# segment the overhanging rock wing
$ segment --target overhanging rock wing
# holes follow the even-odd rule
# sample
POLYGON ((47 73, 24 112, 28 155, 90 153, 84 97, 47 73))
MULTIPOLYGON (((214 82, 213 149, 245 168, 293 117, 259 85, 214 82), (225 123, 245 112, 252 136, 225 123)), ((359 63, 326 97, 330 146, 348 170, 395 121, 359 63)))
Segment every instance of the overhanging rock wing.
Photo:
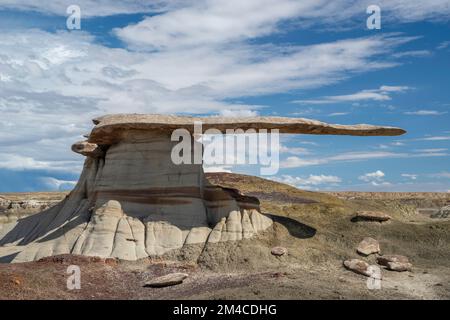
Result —
POLYGON ((95 126, 85 141, 75 143, 72 147, 73 151, 86 156, 84 167, 77 185, 64 201, 45 211, 0 226, 0 258, 7 258, 12 262, 34 261, 47 256, 72 253, 90 256, 111 257, 127 260, 136 260, 150 256, 158 256, 193 245, 199 248, 198 255, 205 246, 220 242, 251 238, 260 232, 269 231, 273 220, 260 212, 258 198, 244 196, 237 190, 212 185, 206 180, 201 164, 174 164, 171 159, 171 151, 176 142, 170 140, 174 129, 183 128, 193 134, 195 122, 201 122, 204 130, 214 128, 224 132, 228 129, 279 129, 279 133, 369 136, 393 136, 405 133, 401 128, 364 125, 337 125, 299 118, 261 117, 236 118, 214 117, 197 118, 181 116, 120 114, 93 119, 95 126))

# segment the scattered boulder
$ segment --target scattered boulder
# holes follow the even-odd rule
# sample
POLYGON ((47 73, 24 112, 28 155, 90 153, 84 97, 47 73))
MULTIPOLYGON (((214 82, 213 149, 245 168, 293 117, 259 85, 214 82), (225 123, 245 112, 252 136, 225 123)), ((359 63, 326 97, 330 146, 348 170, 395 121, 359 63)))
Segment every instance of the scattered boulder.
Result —
POLYGON ((384 256, 377 257, 377 263, 383 266, 387 267, 388 270, 397 271, 401 272, 404 271, 411 271, 412 267, 412 265, 409 261, 409 260, 406 256, 398 255, 382 255, 384 256))
POLYGON ((357 221, 371 221, 384 222, 390 220, 391 218, 390 216, 383 212, 377 211, 358 211, 356 216, 354 219, 357 221))
POLYGON ((279 246, 272 248, 271 253, 272 255, 277 256, 282 256, 286 254, 287 254, 288 250, 286 248, 279 246))
POLYGON ((369 264, 364 261, 357 259, 352 259, 348 260, 345 260, 343 264, 348 269, 356 273, 366 276, 370 277, 371 273, 369 269, 369 264))
POLYGON ((397 262, 408 263, 409 261, 409 260, 406 256, 400 255, 384 255, 377 257, 377 263, 386 267, 388 262, 397 262))
POLYGON ((155 278, 145 283, 144 287, 152 287, 157 288, 164 287, 181 284, 188 276, 188 274, 182 273, 172 273, 159 277, 155 278))
POLYGON ((365 237, 360 243, 357 248, 357 252, 363 255, 367 256, 371 254, 378 253, 380 252, 380 246, 378 241, 377 240, 370 237, 365 237))
POLYGON ((410 263, 398 262, 388 262, 387 264, 387 268, 388 270, 402 272, 407 271, 411 271, 412 268, 412 264, 410 263))

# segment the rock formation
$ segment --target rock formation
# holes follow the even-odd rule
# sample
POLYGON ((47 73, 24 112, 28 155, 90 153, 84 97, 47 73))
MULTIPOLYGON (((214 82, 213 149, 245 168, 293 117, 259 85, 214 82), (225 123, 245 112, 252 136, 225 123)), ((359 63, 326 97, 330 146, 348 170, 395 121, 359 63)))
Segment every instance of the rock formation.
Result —
POLYGON ((239 191, 212 185, 205 179, 201 164, 174 164, 171 160, 171 149, 178 143, 170 140, 173 129, 184 128, 194 135, 194 122, 201 121, 204 129, 215 128, 223 132, 227 129, 279 129, 281 133, 324 134, 369 136, 382 135, 399 135, 406 132, 398 128, 363 125, 348 126, 327 124, 317 121, 302 119, 271 117, 230 118, 216 117, 202 118, 154 115, 113 115, 94 119, 95 126, 85 141, 74 144, 72 150, 87 157, 78 183, 72 192, 59 204, 47 210, 5 225, 0 230, 0 257, 2 261, 15 262, 32 261, 48 256, 69 253, 106 258, 110 257, 128 260, 135 260, 151 256, 157 256, 191 245, 203 246, 219 242, 247 239, 271 227, 272 220, 260 212, 258 199, 242 195, 239 191))

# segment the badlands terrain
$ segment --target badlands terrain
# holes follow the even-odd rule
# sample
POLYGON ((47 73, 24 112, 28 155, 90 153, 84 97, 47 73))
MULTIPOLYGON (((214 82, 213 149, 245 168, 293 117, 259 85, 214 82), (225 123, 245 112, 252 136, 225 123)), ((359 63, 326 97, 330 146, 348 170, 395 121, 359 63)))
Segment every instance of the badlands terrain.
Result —
MULTIPOLYGON (((255 177, 233 174, 206 174, 210 182, 224 187, 239 189, 244 195, 256 197, 261 201, 261 211, 275 221, 272 227, 250 239, 218 243, 204 247, 199 255, 195 244, 171 251, 161 257, 127 261, 70 255, 47 257, 34 262, 11 264, 0 261, 0 299, 251 299, 450 299, 450 217, 449 213, 450 193, 369 193, 347 192, 324 193, 304 191, 279 183, 255 177), (343 261, 354 257, 375 266, 377 254, 362 256, 356 252, 357 245, 367 236, 379 241, 382 255, 395 254, 407 256, 412 264, 411 271, 399 272, 382 269, 381 289, 369 290, 366 284, 367 278, 344 268, 343 261), (163 288, 144 288, 145 281, 173 272, 182 272, 189 275, 182 284, 163 288), (81 289, 69 291, 66 286, 68 266, 76 264, 81 267, 81 289), (392 217, 388 222, 360 221, 354 218, 360 210, 381 211, 392 217), (284 247, 288 253, 280 256, 272 255, 271 250, 275 247, 284 247)), ((23 193, 19 194, 0 194, 0 228, 6 223, 32 215, 58 203, 67 193, 23 193)))

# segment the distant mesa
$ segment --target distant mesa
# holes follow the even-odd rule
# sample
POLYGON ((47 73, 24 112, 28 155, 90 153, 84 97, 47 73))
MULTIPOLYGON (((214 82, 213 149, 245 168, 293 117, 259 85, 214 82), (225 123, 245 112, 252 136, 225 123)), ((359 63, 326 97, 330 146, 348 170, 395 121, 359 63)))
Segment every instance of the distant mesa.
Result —
POLYGON ((171 160, 171 151, 176 142, 170 140, 172 130, 185 127, 192 135, 195 121, 201 121, 204 129, 215 128, 223 132, 227 129, 279 129, 280 133, 301 134, 373 136, 387 136, 400 135, 406 132, 400 128, 364 125, 335 125, 301 118, 260 117, 238 118, 212 117, 201 118, 178 116, 122 114, 105 116, 94 120, 95 126, 86 141, 78 142, 71 147, 73 151, 86 156, 83 171, 75 188, 62 202, 47 210, 0 226, 0 258, 8 258, 10 262, 20 262, 31 261, 54 255, 73 254, 130 260, 136 260, 151 256, 158 256, 193 245, 201 250, 206 246, 221 242, 248 239, 261 232, 270 231, 273 221, 271 217, 260 212, 258 198, 246 196, 235 190, 213 185, 207 181, 201 164, 174 164, 171 160))

